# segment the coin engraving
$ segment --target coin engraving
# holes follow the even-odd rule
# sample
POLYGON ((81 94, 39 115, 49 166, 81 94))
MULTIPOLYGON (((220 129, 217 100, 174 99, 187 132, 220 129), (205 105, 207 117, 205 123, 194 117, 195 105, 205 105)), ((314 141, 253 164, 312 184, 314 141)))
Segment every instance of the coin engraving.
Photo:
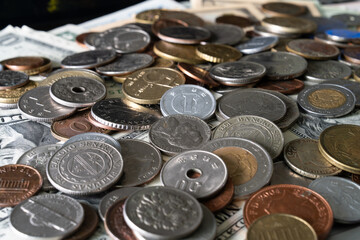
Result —
POLYGON ((325 109, 329 109, 341 107, 346 101, 346 96, 339 91, 332 89, 321 89, 311 93, 308 97, 310 104, 318 108, 325 109))

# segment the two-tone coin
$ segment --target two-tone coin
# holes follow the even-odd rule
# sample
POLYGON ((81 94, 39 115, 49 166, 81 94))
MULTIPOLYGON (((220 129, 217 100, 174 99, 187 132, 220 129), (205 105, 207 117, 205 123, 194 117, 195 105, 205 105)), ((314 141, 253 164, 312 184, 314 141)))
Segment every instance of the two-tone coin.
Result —
POLYGON ((306 79, 311 81, 318 82, 322 82, 328 80, 344 79, 348 79, 351 76, 352 72, 351 68, 344 64, 337 61, 332 60, 329 60, 325 61, 308 61, 308 67, 306 73, 304 74, 306 79))
POLYGON ((343 80, 337 79, 339 80, 334 80, 326 81, 322 82, 325 83, 334 84, 343 86, 347 88, 355 94, 356 100, 355 107, 360 107, 360 83, 358 82, 353 81, 349 80, 343 80))
POLYGON ((113 61, 116 57, 116 52, 112 50, 89 50, 91 51, 87 51, 73 54, 64 58, 61 62, 62 67, 67 68, 93 68, 107 63, 113 61))

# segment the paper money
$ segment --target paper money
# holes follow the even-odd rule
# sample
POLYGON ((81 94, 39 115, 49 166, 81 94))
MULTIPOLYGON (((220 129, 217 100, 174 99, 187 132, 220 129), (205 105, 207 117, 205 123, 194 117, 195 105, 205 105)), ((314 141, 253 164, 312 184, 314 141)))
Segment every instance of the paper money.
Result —
POLYGON ((84 28, 77 25, 71 24, 65 24, 67 25, 61 26, 59 27, 49 31, 48 33, 50 33, 57 36, 67 40, 70 41, 74 41, 76 40, 76 36, 88 31, 84 28))

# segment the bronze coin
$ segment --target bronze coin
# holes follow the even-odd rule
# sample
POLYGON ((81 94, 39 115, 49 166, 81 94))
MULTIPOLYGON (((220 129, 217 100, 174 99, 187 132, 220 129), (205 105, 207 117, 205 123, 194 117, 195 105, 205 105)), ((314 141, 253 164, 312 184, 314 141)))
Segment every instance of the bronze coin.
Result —
POLYGON ((229 204, 230 204, 233 198, 234 192, 234 185, 230 178, 228 178, 228 180, 222 192, 213 198, 201 202, 212 212, 216 212, 224 208, 229 204))
POLYGON ((268 2, 270 3, 266 3, 261 6, 263 11, 273 16, 297 16, 302 15, 306 12, 306 8, 303 6, 298 5, 290 3, 282 2, 268 2))
POLYGON ((360 64, 360 47, 356 47, 352 48, 346 48, 343 53, 344 58, 349 62, 356 64, 360 64))
POLYGON ((80 45, 81 47, 88 48, 85 44, 84 42, 85 38, 89 35, 94 34, 94 32, 87 32, 77 35, 75 41, 76 39, 76 43, 80 45))
POLYGON ((296 79, 295 79, 290 80, 278 81, 262 80, 254 87, 270 90, 276 91, 287 95, 290 94, 295 94, 300 92, 304 87, 304 82, 300 80, 296 79))
POLYGON ((159 36, 159 31, 164 28, 175 26, 185 26, 185 27, 189 26, 187 23, 181 20, 177 19, 162 19, 164 18, 156 20, 154 23, 153 23, 151 28, 153 33, 157 36, 159 36))
POLYGON ((184 63, 178 63, 177 68, 181 71, 187 76, 210 87, 217 87, 221 85, 212 78, 210 76, 209 72, 204 69, 200 68, 190 64, 184 63))
POLYGON ((3 61, 3 64, 9 69, 16 71, 22 71, 31 69, 39 67, 43 65, 44 63, 44 58, 40 57, 32 56, 25 56, 23 57, 17 57, 9 59, 3 61))
POLYGON ((118 128, 114 128, 110 126, 104 125, 100 123, 94 119, 90 112, 87 115, 87 117, 90 123, 95 126, 99 128, 107 129, 108 130, 119 131, 119 129, 118 128))
POLYGON ((262 216, 277 213, 285 213, 297 216, 307 221, 315 230, 320 240, 325 240, 333 225, 333 213, 329 204, 321 195, 310 189, 301 186, 288 184, 280 184, 278 185, 268 186, 258 191, 249 198, 244 207, 244 213, 243 213, 245 225, 248 227, 257 219, 262 216))
POLYGON ((310 39, 298 39, 290 41, 285 48, 290 52, 294 53, 303 57, 307 59, 318 60, 327 60, 336 58, 339 54, 340 52, 338 48, 334 46, 321 42, 310 39))
POLYGON ((65 141, 69 139, 69 138, 82 133, 91 132, 105 133, 106 134, 110 133, 110 130, 99 127, 96 126, 91 123, 88 118, 89 110, 84 110, 86 111, 81 111, 63 120, 54 121, 51 126, 51 132, 53 136, 57 139, 61 141, 65 141))
POLYGON ((26 165, 16 164, 11 164, 9 165, 5 165, 0 167, 0 207, 9 207, 14 206, 27 199, 34 195, 42 186, 43 180, 40 174, 37 170, 32 167, 26 165))
POLYGON ((243 28, 254 26, 257 23, 248 18, 234 15, 222 15, 224 16, 217 17, 215 21, 216 21, 216 23, 232 24, 240 27, 243 28))
POLYGON ((360 175, 356 174, 352 174, 351 179, 352 177, 352 181, 358 183, 356 184, 360 184, 360 175))

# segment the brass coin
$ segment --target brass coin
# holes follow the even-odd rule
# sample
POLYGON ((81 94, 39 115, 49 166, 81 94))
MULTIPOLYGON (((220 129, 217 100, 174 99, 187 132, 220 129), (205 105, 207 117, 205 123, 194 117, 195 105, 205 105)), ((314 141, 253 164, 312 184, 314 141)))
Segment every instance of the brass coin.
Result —
POLYGON ((200 45, 196 47, 196 54, 201 58, 209 62, 218 63, 233 61, 235 61, 239 59, 242 55, 240 51, 233 47, 227 45, 219 44, 207 44, 205 45, 200 45))
POLYGON ((149 9, 151 10, 146 10, 139 13, 135 15, 135 21, 139 23, 149 24, 153 24, 156 20, 164 18, 167 19, 175 19, 180 20, 186 23, 191 26, 202 26, 204 25, 204 21, 199 17, 194 14, 183 11, 164 10, 160 9, 149 9))
POLYGON ((120 83, 124 83, 128 75, 129 76, 131 74, 131 73, 126 75, 120 76, 114 76, 112 77, 114 81, 120 83))
POLYGON ((270 2, 268 3, 262 4, 262 9, 264 12, 269 14, 273 16, 286 16, 284 17, 291 16, 297 16, 302 15, 306 12, 306 8, 303 6, 298 5, 290 3, 282 2, 270 2))
POLYGON ((155 57, 154 63, 150 66, 153 67, 161 67, 170 68, 174 67, 174 61, 167 59, 159 57, 157 57, 156 59, 155 57))
POLYGON ((268 29, 275 33, 299 33, 303 34, 307 33, 311 33, 315 31, 317 27, 316 23, 314 21, 302 18, 296 17, 270 17, 262 20, 261 25, 262 25, 268 29))
POLYGON ((285 48, 290 52, 294 53, 303 57, 307 59, 318 60, 327 60, 336 58, 339 54, 340 52, 338 48, 334 46, 321 42, 310 39, 298 39, 290 41, 285 48))
POLYGON ((165 92, 171 88, 185 83, 185 79, 184 75, 180 72, 176 70, 169 68, 147 68, 135 72, 129 75, 126 79, 122 86, 122 89, 125 96, 127 98, 133 102, 141 104, 155 104, 159 103, 162 96, 165 92))
POLYGON ((14 104, 14 103, 16 104, 21 96, 26 92, 36 87, 36 83, 32 81, 30 81, 30 82, 23 86, 15 89, 7 90, 1 90, 0 93, 0 103, 14 104))
POLYGON ((310 104, 318 108, 325 109, 330 109, 337 108, 345 104, 346 100, 346 96, 342 93, 339 91, 332 89, 319 89, 309 94, 308 99, 310 104), (327 98, 330 97, 332 98, 327 98))

